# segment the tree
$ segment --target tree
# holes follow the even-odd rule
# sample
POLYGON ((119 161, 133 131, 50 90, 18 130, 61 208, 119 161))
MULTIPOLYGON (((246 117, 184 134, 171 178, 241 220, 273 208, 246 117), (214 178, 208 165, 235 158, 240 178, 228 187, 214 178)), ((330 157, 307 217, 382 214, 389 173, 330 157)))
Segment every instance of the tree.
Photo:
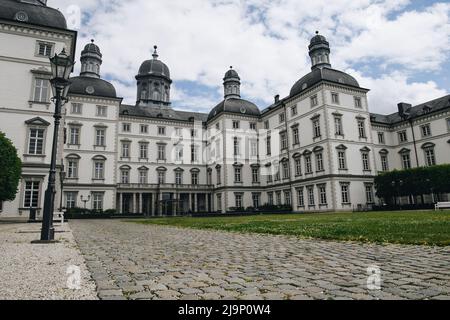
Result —
POLYGON ((11 201, 15 199, 21 175, 21 169, 22 165, 16 149, 10 140, 6 137, 4 133, 0 132, 0 201, 11 201))

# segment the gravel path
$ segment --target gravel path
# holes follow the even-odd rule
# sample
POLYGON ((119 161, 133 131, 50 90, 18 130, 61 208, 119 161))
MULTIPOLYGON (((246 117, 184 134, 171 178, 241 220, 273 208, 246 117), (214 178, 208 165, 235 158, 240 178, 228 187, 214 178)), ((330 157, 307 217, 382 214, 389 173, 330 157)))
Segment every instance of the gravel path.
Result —
POLYGON ((0 300, 93 300, 97 299, 95 284, 86 267, 85 262, 75 242, 70 227, 66 224, 64 233, 56 232, 56 239, 61 241, 57 244, 43 245, 31 244, 31 241, 39 239, 41 224, 0 224, 0 300), (66 274, 68 267, 74 265, 80 267, 81 275, 80 290, 72 290, 67 287, 67 282, 70 275, 66 274))
POLYGON ((108 220, 71 221, 75 237, 97 284, 99 297, 103 299, 207 299, 382 299, 450 299, 450 248, 396 245, 383 245, 315 240, 302 240, 294 237, 220 232, 147 225, 108 220), (379 266, 381 290, 371 290, 378 285, 375 280, 369 291, 368 282, 370 266, 379 266))

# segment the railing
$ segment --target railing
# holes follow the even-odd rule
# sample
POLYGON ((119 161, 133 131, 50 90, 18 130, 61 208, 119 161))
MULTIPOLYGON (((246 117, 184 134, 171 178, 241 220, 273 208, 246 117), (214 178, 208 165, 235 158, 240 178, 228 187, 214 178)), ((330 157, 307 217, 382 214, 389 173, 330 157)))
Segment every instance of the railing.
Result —
POLYGON ((120 183, 122 184, 118 184, 118 189, 166 189, 189 190, 213 190, 214 186, 212 185, 206 185, 198 184, 200 185, 184 184, 135 184, 137 183, 124 184, 120 183))

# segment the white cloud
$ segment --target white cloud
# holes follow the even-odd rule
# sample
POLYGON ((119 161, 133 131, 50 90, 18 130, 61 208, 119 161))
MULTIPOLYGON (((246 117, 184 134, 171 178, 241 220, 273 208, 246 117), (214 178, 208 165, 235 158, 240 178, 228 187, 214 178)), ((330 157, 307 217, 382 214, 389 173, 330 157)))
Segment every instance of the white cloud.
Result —
MULTIPOLYGON (((411 100, 424 98, 442 92, 434 82, 409 83, 406 74, 432 69, 437 70, 449 59, 450 45, 450 3, 434 4, 419 12, 410 10, 392 18, 393 14, 404 9, 412 1, 404 0, 312 0, 174 0, 170 1, 150 0, 107 1, 83 0, 77 2, 88 22, 79 30, 78 53, 92 36, 101 48, 104 58, 102 74, 119 81, 113 81, 120 95, 124 96, 126 103, 133 103, 135 99, 134 77, 143 61, 150 58, 153 45, 158 43, 160 58, 170 67, 174 85, 172 96, 177 106, 206 111, 219 102, 208 94, 193 94, 177 86, 177 82, 184 80, 193 81, 205 86, 217 88, 215 92, 221 91, 222 77, 231 64, 239 71, 243 82, 241 91, 246 98, 271 103, 275 94, 287 95, 292 85, 303 75, 311 70, 307 49, 310 38, 316 29, 327 36, 332 46, 332 62, 334 67, 340 69, 354 68, 354 62, 371 62, 384 69, 384 75, 373 79, 366 76, 363 69, 354 72, 373 90, 371 94, 372 107, 373 111, 390 110, 386 105, 394 105, 404 97, 411 100), (400 87, 387 96, 381 88, 391 89, 392 84, 400 87), (396 74, 390 70, 393 63, 395 67, 410 71, 396 74)), ((74 2, 67 0, 50 0, 49 5, 65 8, 74 2)))

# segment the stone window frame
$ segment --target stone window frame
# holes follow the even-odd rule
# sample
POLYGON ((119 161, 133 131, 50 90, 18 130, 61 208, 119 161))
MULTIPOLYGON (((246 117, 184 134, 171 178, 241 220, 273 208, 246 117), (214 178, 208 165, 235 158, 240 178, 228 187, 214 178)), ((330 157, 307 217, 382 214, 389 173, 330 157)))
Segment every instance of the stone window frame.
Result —
POLYGON ((368 205, 372 205, 375 204, 375 196, 374 187, 374 183, 369 182, 365 182, 364 185, 365 188, 366 202, 368 205), (372 188, 371 189, 371 200, 373 201, 369 201, 368 196, 368 187, 372 188))
POLYGON ((70 154, 65 157, 66 163, 66 168, 67 168, 65 180, 78 180, 79 178, 79 172, 80 166, 79 166, 81 158, 81 156, 73 153, 74 154, 70 154), (76 162, 76 175, 71 177, 69 174, 69 170, 70 166, 69 163, 72 161, 76 162))
POLYGON ((85 106, 81 103, 77 102, 72 102, 71 105, 70 110, 70 114, 78 115, 82 115, 83 111, 83 106, 85 106), (74 111, 74 106, 77 106, 79 108, 79 112, 74 111))
POLYGON ((81 146, 82 130, 83 124, 77 122, 67 123, 68 130, 69 132, 67 145, 70 146, 79 147, 81 146), (77 143, 72 143, 72 129, 78 129, 78 138, 76 142, 77 143))
POLYGON ((420 126, 421 137, 424 138, 432 137, 431 123, 428 123, 420 126), (424 128, 425 129, 428 128, 427 131, 429 132, 424 132, 424 128))
POLYGON ((95 125, 94 126, 94 148, 106 148, 107 146, 107 132, 108 126, 107 126, 103 124, 97 124, 95 125), (104 130, 104 141, 103 145, 98 144, 98 134, 97 136, 98 130, 104 130))
POLYGON ((21 210, 29 210, 30 208, 34 208, 40 210, 42 209, 41 205, 43 205, 43 199, 42 199, 44 194, 43 190, 44 186, 44 182, 45 176, 33 175, 25 176, 21 177, 20 190, 20 200, 19 198, 21 208, 18 209, 21 210), (37 199, 37 207, 25 207, 25 201, 26 183, 28 182, 38 182, 39 184, 37 199))
POLYGON ((105 192, 103 191, 91 191, 91 200, 92 198, 91 204, 91 208, 92 210, 96 210, 100 211, 104 210, 105 196, 105 192), (101 207, 99 208, 95 208, 96 198, 96 196, 101 196, 101 207))
POLYGON ((92 157, 92 181, 103 182, 105 181, 106 171, 106 163, 107 159, 105 156, 101 155, 94 155, 96 156, 92 157), (103 165, 102 171, 102 175, 99 177, 96 176, 96 163, 102 163, 103 165))
POLYGON ((349 182, 339 182, 341 189, 341 202, 343 206, 351 205, 352 204, 351 195, 351 188, 350 190, 351 183, 349 182), (347 197, 347 201, 344 201, 344 191, 343 187, 347 187, 346 191, 347 197))
POLYGON ((319 207, 328 206, 328 202, 327 187, 327 183, 320 183, 322 184, 317 184, 316 187, 318 191, 319 207), (325 196, 326 197, 323 199, 322 197, 324 194, 325 196), (326 202, 321 201, 324 200, 325 198, 325 201, 326 202), (322 192, 323 190, 324 187, 324 192, 322 192))
POLYGON ((120 157, 122 159, 131 159, 132 141, 127 139, 124 139, 119 142, 121 142, 120 157), (124 146, 127 145, 128 145, 128 153, 126 156, 124 153, 124 146))
POLYGON ((421 148, 423 150, 424 154, 425 165, 428 167, 437 165, 436 149, 436 145, 433 143, 429 142, 422 145, 421 148), (428 154, 429 151, 432 151, 432 163, 429 163, 429 159, 428 154))
POLYGON ((400 156, 401 165, 403 170, 411 169, 412 168, 411 155, 411 150, 406 148, 403 148, 398 152, 400 156), (405 160, 404 156, 408 156, 408 167, 405 166, 406 161, 405 160))
POLYGON ((339 171, 348 171, 347 151, 348 148, 344 145, 342 144, 336 147, 337 152, 338 168, 339 171), (344 167, 341 167, 341 163, 339 155, 340 152, 344 153, 344 167))
POLYGON ((54 56, 55 55, 55 51, 56 43, 54 42, 44 41, 40 40, 36 40, 35 51, 35 52, 34 56, 36 57, 48 59, 54 56), (49 46, 51 47, 49 55, 41 54, 40 53, 40 49, 41 45, 49 46))
POLYGON ((26 127, 26 137, 24 157, 32 157, 45 158, 46 156, 46 145, 48 130, 50 123, 39 117, 38 117, 25 121, 26 127), (44 130, 43 134, 42 143, 42 153, 40 154, 32 154, 28 151, 30 151, 30 147, 31 137, 30 137, 32 128, 33 129, 44 130))
POLYGON ((102 105, 96 105, 96 117, 108 118, 108 106, 102 105), (100 112, 98 111, 102 110, 105 112, 100 112))
POLYGON ((381 172, 388 172, 390 167, 389 164, 389 160, 388 156, 389 152, 387 149, 383 149, 379 151, 380 156, 381 172), (383 161, 383 157, 385 160, 387 161, 383 161))
POLYGON ((300 208, 305 208, 305 204, 304 189, 306 189, 302 186, 297 188, 296 187, 297 201, 297 207, 300 208))
POLYGON ((149 173, 149 168, 145 166, 142 166, 138 168, 138 180, 140 185, 147 185, 149 182, 149 178, 148 171, 149 173), (143 177, 142 174, 143 173, 145 173, 145 180, 143 183, 141 179, 143 177))
POLYGON ((366 146, 365 148, 360 149, 362 162, 363 166, 363 171, 366 172, 370 172, 372 171, 371 164, 371 160, 370 155, 371 149, 366 146), (365 168, 365 165, 367 164, 367 168, 365 168), (367 156, 367 159, 365 159, 365 156, 367 156), (367 163, 366 162, 367 160, 367 163))
POLYGON ((343 118, 343 114, 342 114, 338 112, 335 112, 331 115, 333 115, 334 125, 335 137, 344 137, 344 129, 343 118), (337 127, 337 120, 341 121, 340 122, 340 132, 338 132, 337 127))

